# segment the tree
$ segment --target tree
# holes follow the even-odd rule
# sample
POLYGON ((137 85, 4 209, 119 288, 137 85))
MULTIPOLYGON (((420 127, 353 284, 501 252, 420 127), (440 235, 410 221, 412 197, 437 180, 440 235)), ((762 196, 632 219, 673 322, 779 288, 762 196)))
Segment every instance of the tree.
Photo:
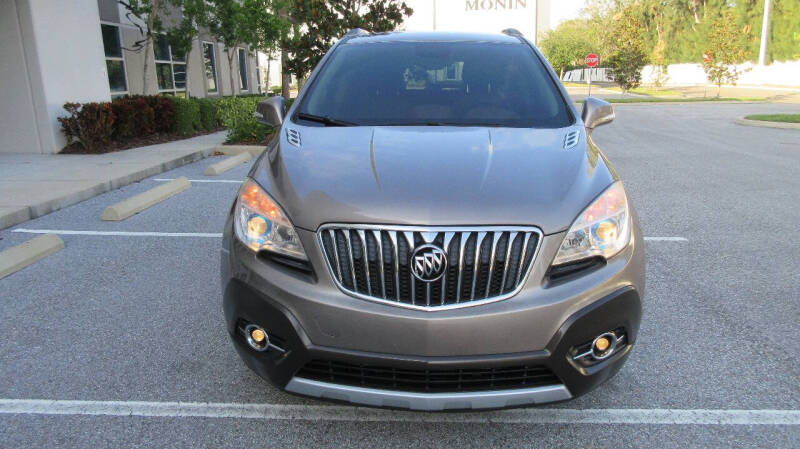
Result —
POLYGON ((743 60, 745 53, 739 39, 741 30, 737 28, 733 14, 729 11, 722 16, 716 19, 712 24, 708 42, 704 55, 704 62, 703 66, 709 80, 718 86, 717 97, 719 97, 722 83, 735 84, 740 74, 735 64, 743 60))
POLYGON ((269 63, 274 53, 280 47, 280 43, 289 31, 289 23, 281 12, 286 10, 288 4, 287 0, 244 0, 243 5, 244 12, 248 22, 246 29, 250 34, 247 39, 254 49, 264 52, 268 55, 267 80, 269 79, 269 63))
MULTIPOLYGON (((334 42, 352 28, 361 28, 367 31, 378 32, 394 30, 407 17, 414 12, 404 1, 395 0, 297 0, 283 12, 292 25, 291 30, 281 42, 283 71, 294 75, 299 80, 305 78, 321 59, 334 42)), ((288 95, 288 87, 284 81, 283 94, 288 95)))
POLYGON ((581 20, 574 20, 560 23, 557 28, 544 34, 540 42, 539 46, 545 56, 548 60, 552 67, 560 73, 559 77, 563 79, 564 71, 574 68, 583 62, 586 55, 594 50, 592 45, 585 36, 586 22, 581 20))
POLYGON ((613 79, 621 88, 624 94, 630 89, 639 86, 641 79, 641 71, 648 63, 647 53, 642 25, 635 15, 633 9, 629 7, 623 10, 614 17, 613 28, 609 41, 609 56, 606 63, 613 71, 613 79))
POLYGON ((217 40, 221 40, 225 44, 230 74, 230 84, 232 96, 236 96, 235 80, 236 78, 233 63, 234 59, 237 55, 237 47, 240 45, 250 45, 246 40, 254 35, 249 28, 251 24, 248 20, 243 6, 239 0, 214 0, 208 2, 209 6, 209 16, 208 27, 209 31, 217 40))
POLYGON ((167 30, 166 35, 174 56, 185 58, 186 68, 185 75, 186 95, 190 97, 190 80, 189 73, 191 51, 194 41, 197 37, 199 27, 208 25, 208 12, 207 5, 205 0, 170 0, 171 5, 182 10, 181 20, 176 24, 167 30))
POLYGON ((132 47, 126 49, 132 51, 144 51, 144 60, 142 76, 143 93, 146 94, 149 92, 148 74, 150 65, 150 59, 153 52, 153 37, 155 33, 161 30, 161 15, 164 4, 164 0, 119 0, 119 2, 126 10, 125 14, 129 21, 137 27, 142 35, 142 39, 136 41, 132 47))

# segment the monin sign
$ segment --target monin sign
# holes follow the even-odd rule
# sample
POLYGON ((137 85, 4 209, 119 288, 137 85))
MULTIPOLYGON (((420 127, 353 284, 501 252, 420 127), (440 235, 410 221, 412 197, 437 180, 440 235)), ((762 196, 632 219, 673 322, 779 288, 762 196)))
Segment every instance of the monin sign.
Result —
POLYGON ((522 9, 527 8, 527 0, 465 0, 466 6, 465 10, 467 11, 474 10, 472 11, 485 10, 501 10, 522 9))

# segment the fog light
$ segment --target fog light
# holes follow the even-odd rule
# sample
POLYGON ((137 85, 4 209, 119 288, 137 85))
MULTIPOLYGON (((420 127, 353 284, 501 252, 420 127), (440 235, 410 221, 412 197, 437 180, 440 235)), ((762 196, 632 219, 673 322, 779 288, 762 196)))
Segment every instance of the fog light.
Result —
POLYGON ((264 329, 254 324, 249 324, 244 329, 247 342, 251 348, 257 351, 265 351, 269 349, 270 345, 268 334, 264 330, 264 329))
MULTIPOLYGON (((595 341, 594 346, 597 351, 601 352, 605 352, 608 348, 610 346, 610 342, 608 338, 604 337, 602 337, 595 341)), ((255 338, 255 335, 254 337, 257 341, 261 341, 260 340, 255 338)))
POLYGON ((617 338, 615 334, 608 332, 596 337, 592 343, 592 355, 597 360, 602 360, 608 357, 612 354, 617 343, 617 338))
POLYGON ((573 364, 577 363, 581 367, 589 367, 599 363, 617 354, 627 346, 626 338, 626 334, 623 328, 619 328, 612 331, 605 332, 597 336, 592 340, 570 348, 568 352, 568 358, 573 364))
POLYGON ((264 331, 260 329, 256 328, 250 331, 250 335, 253 340, 258 343, 263 343, 265 339, 266 335, 264 331))

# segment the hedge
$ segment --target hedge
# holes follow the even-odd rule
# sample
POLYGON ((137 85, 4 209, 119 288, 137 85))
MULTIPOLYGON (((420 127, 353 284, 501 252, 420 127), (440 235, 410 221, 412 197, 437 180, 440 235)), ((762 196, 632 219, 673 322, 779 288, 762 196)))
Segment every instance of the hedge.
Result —
POLYGON ((109 102, 93 103, 66 103, 64 107, 68 116, 58 118, 69 146, 77 141, 89 153, 100 153, 106 151, 110 145, 123 143, 160 135, 192 136, 200 133, 216 131, 224 127, 228 130, 227 142, 232 143, 264 143, 272 133, 272 129, 255 121, 253 114, 258 102, 266 98, 260 94, 235 97, 205 98, 183 98, 168 96, 125 96, 109 102))
POLYGON ((173 102, 175 106, 175 116, 174 133, 184 136, 194 135, 202 127, 201 122, 201 115, 199 103, 190 99, 178 98, 174 98, 173 102))

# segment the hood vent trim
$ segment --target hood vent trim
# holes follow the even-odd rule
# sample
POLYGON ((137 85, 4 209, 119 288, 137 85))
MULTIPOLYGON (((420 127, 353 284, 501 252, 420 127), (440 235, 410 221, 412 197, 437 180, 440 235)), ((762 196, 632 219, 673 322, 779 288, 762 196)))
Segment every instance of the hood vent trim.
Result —
POLYGON ((297 147, 301 147, 301 137, 300 133, 297 129, 286 127, 286 133, 287 141, 291 144, 297 147))
POLYGON ((564 142, 564 149, 570 149, 576 146, 580 139, 580 130, 572 130, 567 132, 564 142))

